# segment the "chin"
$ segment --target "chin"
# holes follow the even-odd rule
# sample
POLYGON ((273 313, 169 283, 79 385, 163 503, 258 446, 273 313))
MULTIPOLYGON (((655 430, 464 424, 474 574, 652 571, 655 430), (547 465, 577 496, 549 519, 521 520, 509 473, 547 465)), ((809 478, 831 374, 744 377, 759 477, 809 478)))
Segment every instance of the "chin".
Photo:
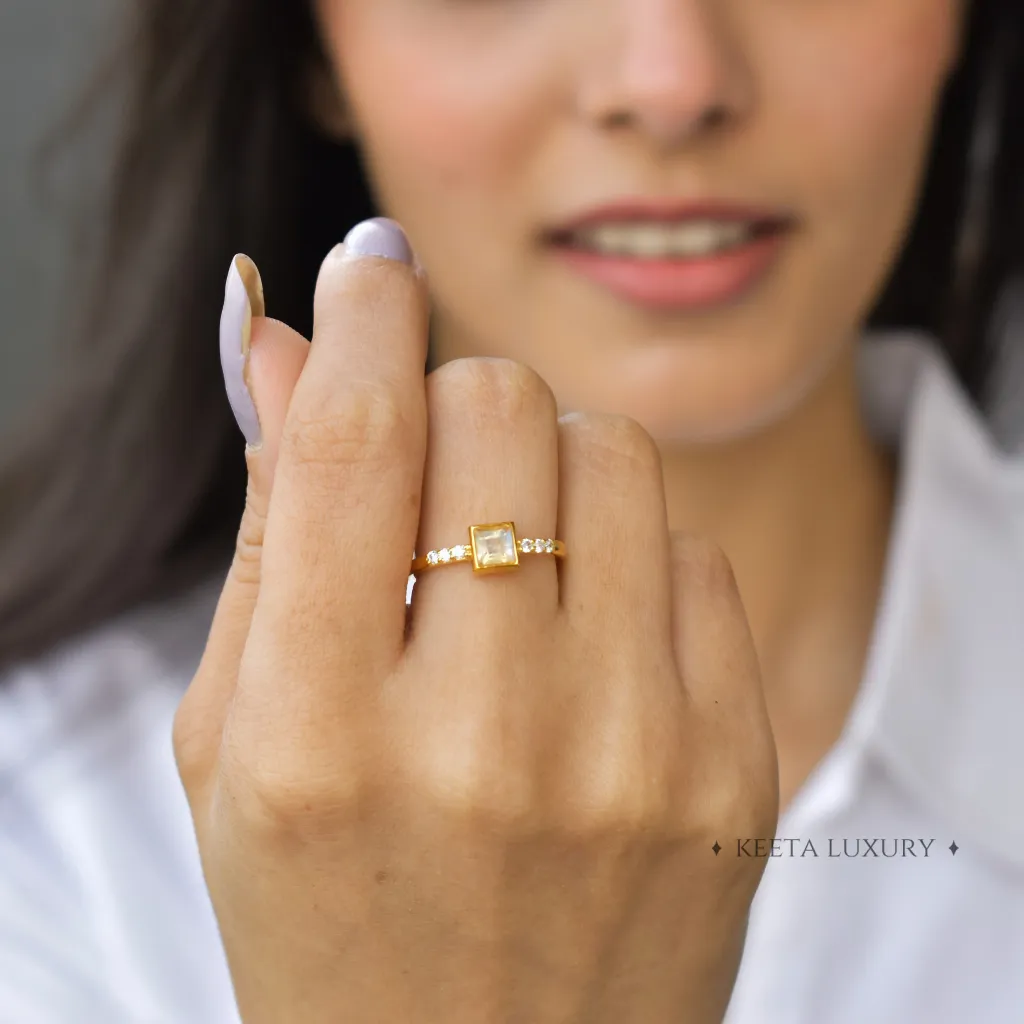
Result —
POLYGON ((811 359, 802 361, 781 380, 750 382, 740 396, 733 387, 716 404, 713 385, 694 395, 689 404, 682 395, 676 402, 658 402, 659 415, 651 415, 652 402, 641 399, 635 402, 636 411, 629 414, 639 421, 658 443, 688 445, 717 445, 746 440, 769 431, 789 418, 809 400, 827 380, 850 344, 846 337, 834 344, 818 348, 811 359))

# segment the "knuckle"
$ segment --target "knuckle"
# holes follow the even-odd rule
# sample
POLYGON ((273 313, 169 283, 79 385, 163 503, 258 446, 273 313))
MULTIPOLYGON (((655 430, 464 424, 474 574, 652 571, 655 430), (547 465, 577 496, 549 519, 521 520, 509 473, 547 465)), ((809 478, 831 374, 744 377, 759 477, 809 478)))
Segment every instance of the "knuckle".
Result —
POLYGON ((396 454, 407 450, 412 433, 412 423, 395 395, 389 388, 361 385, 347 388, 343 394, 325 395, 316 400, 304 402, 290 414, 283 430, 281 445, 282 457, 298 464, 316 467, 355 465, 379 465, 394 458, 396 454))
POLYGON ((780 810, 780 784, 776 751, 774 740, 768 736, 761 745, 751 745, 743 771, 743 784, 739 791, 737 808, 742 818, 741 823, 758 835, 774 835, 778 822, 780 810))
POLYGON ((197 729, 196 715, 193 711, 190 695, 193 691, 190 687, 176 709, 172 721, 172 748, 178 772, 186 790, 190 790, 199 781, 205 770, 209 757, 204 733, 197 729))
POLYGON ((753 770, 747 762, 721 765, 702 784, 694 822, 703 835, 728 835, 730 839, 736 837, 766 837, 774 835, 778 814, 778 789, 777 772, 753 770))
POLYGON ((270 832, 307 835, 322 834, 334 829, 339 823, 356 815, 361 800, 360 787, 353 779, 343 783, 335 777, 316 777, 291 770, 248 770, 245 776, 244 795, 240 805, 248 822, 270 832))
POLYGON ((491 357, 471 357, 452 360, 433 371, 428 381, 428 396, 434 402, 451 403, 462 409, 470 409, 475 419, 505 423, 545 415, 555 420, 557 403, 551 388, 537 372, 527 365, 507 358, 491 357))
POLYGON ((607 788, 598 791, 593 788, 574 798, 573 807, 568 817, 573 832, 579 835, 603 835, 611 833, 647 833, 662 830, 666 819, 662 802, 628 791, 623 786, 611 789, 607 788))
POLYGON ((493 763, 487 764, 484 758, 455 758, 448 756, 434 758, 431 763, 415 773, 414 788, 423 795, 431 805, 460 820, 479 823, 508 832, 519 830, 535 817, 535 789, 526 776, 511 770, 498 771, 493 763))
POLYGON ((562 417, 560 421, 574 445, 586 450, 588 458, 595 464, 599 472, 620 475, 625 471, 644 475, 661 474, 661 457, 655 441, 638 421, 626 415, 582 412, 573 412, 562 417))
POLYGON ((569 809, 568 816, 576 833, 599 834, 626 832, 655 834, 665 830, 671 816, 673 786, 670 756, 659 756, 654 749, 645 747, 641 737, 622 744, 611 752, 605 743, 599 755, 578 758, 580 769, 567 779, 565 804, 569 809))
POLYGON ((234 808, 248 827, 271 834, 300 835, 304 837, 325 835, 358 813, 368 796, 364 776, 337 756, 317 756, 314 751, 303 749, 272 749, 268 744, 250 745, 244 752, 229 740, 221 761, 222 780, 228 787, 234 808))

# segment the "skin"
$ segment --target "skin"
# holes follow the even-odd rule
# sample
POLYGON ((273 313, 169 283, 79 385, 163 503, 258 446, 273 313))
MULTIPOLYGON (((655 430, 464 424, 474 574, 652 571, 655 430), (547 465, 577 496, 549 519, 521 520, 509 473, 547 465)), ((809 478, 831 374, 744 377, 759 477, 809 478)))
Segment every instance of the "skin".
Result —
POLYGON ((251 482, 237 550, 200 667, 175 717, 174 745, 240 1007, 245 1021, 538 1022, 720 1022, 728 1001, 763 860, 712 855, 716 838, 773 836, 781 798, 774 734, 789 752, 783 788, 824 740, 813 713, 841 721, 848 679, 860 665, 887 534, 892 470, 870 443, 856 409, 851 339, 890 262, 911 211, 934 105, 957 48, 953 0, 749 3, 744 0, 320 0, 322 30, 385 211, 405 224, 428 278, 400 263, 335 251, 320 270, 312 344, 279 322, 255 316, 245 376, 262 426, 263 447, 246 450, 251 482), (571 277, 536 243, 539 229, 594 202, 625 194, 697 195, 712 192, 791 208, 801 224, 775 274, 742 303, 687 318, 645 315, 571 277), (427 572, 418 581, 410 623, 402 602, 410 552, 450 543, 497 510, 569 545, 569 559, 529 558, 517 573, 477 580, 463 565, 427 572), (439 368, 423 379, 429 304, 435 306, 439 368), (712 103, 728 112, 709 129, 699 115, 712 103))
POLYGON ((838 734, 860 681, 877 602, 891 518, 894 466, 870 440, 858 406, 852 344, 899 250, 915 205, 939 94, 958 57, 963 10, 959 0, 867 0, 863 2, 706 0, 320 0, 315 4, 351 133, 360 142, 383 211, 403 223, 431 276, 436 362, 476 355, 506 356, 533 367, 554 390, 560 410, 583 409, 626 414, 647 429, 661 451, 670 526, 715 538, 734 566, 755 636, 779 747, 784 805, 838 734), (728 306, 691 314, 656 314, 629 304, 566 270, 538 240, 543 231, 590 207, 625 196, 718 197, 782 209, 799 225, 778 268, 755 292, 728 306), (700 126, 700 113, 718 105, 727 114, 711 127, 700 126))
POLYGON ((320 270, 312 344, 282 324, 254 315, 246 375, 261 425, 262 445, 246 451, 251 480, 236 550, 201 663, 174 717, 174 748, 243 1020, 418 1024, 720 1022, 738 969, 748 912, 765 859, 714 856, 712 845, 723 836, 772 837, 778 812, 777 764, 754 648, 729 562, 711 542, 668 531, 658 449, 634 419, 604 414, 558 415, 554 393, 529 366, 502 358, 454 359, 424 378, 428 300, 424 278, 403 264, 349 256, 343 246, 320 270), (572 537, 570 559, 528 556, 513 574, 478 578, 464 565, 428 572, 418 580, 410 631, 404 597, 412 548, 426 551, 431 537, 465 537, 465 521, 486 522, 498 507, 542 535, 572 537))

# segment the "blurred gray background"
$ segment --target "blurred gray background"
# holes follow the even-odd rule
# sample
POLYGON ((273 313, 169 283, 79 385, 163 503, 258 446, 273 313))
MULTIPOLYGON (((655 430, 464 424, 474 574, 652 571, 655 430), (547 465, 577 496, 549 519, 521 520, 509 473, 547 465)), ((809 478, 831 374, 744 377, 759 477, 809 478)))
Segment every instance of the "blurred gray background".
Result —
MULTIPOLYGON (((0 0, 0 308, 3 312, 0 340, 0 432, 9 424, 13 415, 31 401, 45 380, 50 361, 51 343, 62 306, 59 293, 67 266, 68 238, 66 211, 56 210, 38 194, 38 182, 32 161, 41 139, 80 91, 110 39, 118 0, 0 0)), ((101 166, 105 139, 98 137, 92 153, 83 152, 80 160, 101 166)))

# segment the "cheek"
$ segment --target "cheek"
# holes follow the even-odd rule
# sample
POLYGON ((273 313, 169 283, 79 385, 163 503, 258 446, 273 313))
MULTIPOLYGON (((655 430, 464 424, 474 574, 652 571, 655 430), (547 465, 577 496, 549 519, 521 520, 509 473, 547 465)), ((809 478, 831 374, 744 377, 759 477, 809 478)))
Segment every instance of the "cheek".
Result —
POLYGON ((806 140, 799 149, 797 166, 803 166, 808 199, 828 200, 831 216, 844 210, 861 216, 865 202, 901 210, 912 200, 933 117, 956 47, 959 13, 957 0, 863 0, 855 4, 837 4, 820 16, 835 19, 836 25, 815 28, 802 38, 794 31, 787 61, 779 77, 781 95, 775 109, 787 112, 788 137, 806 140))
POLYGON ((400 203, 413 193, 429 188, 435 201, 447 193, 481 192, 512 178, 535 142, 538 118, 545 107, 548 83, 538 71, 538 51, 527 37, 507 32, 500 49, 474 29, 454 29, 441 19, 415 18, 406 5, 377 0, 379 6, 358 2, 333 5, 325 26, 331 53, 371 171, 384 196, 398 190, 400 203))

